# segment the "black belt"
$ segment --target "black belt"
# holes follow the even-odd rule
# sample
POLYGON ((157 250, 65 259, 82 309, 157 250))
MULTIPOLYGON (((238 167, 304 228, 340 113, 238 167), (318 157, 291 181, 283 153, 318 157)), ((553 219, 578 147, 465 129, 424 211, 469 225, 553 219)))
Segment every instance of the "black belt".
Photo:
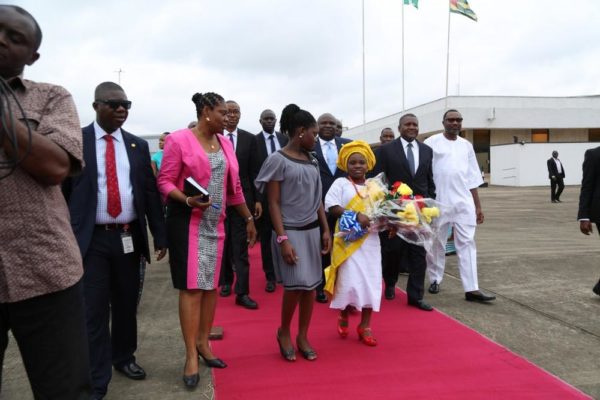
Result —
POLYGON ((315 220, 315 221, 308 224, 304 226, 299 227, 285 226, 284 224, 284 229, 287 230, 296 230, 300 231, 313 229, 318 227, 320 226, 319 221, 320 220, 315 220))
POLYGON ((108 231, 122 231, 126 232, 129 231, 132 225, 138 221, 132 221, 132 222, 124 224, 113 223, 111 224, 97 224, 94 226, 98 229, 100 229, 108 231))

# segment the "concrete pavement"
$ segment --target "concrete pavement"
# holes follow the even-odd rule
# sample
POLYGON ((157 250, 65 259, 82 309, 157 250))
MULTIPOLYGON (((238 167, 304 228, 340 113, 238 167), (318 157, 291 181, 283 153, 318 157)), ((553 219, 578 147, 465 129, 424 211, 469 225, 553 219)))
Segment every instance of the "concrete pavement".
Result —
MULTIPOLYGON (((600 398, 600 297, 592 293, 591 289, 600 276, 600 238, 597 233, 588 237, 580 233, 576 219, 579 187, 566 187, 561 204, 550 203, 549 188, 514 188, 492 187, 479 189, 486 220, 478 229, 476 238, 479 252, 479 282, 482 289, 496 294, 497 300, 489 305, 465 302, 456 264, 456 256, 449 256, 440 294, 434 295, 426 293, 425 300, 438 309, 564 380, 595 398, 600 398)), ((148 371, 148 379, 140 382, 130 381, 115 373, 106 399, 212 399, 214 395, 209 369, 201 369, 201 385, 194 393, 186 392, 181 381, 184 354, 177 313, 177 292, 172 289, 167 263, 161 262, 148 266, 146 286, 139 314, 139 337, 138 362, 148 371)), ((32 399, 31 393, 15 343, 11 340, 4 364, 1 399, 32 399)), ((397 286, 404 289, 407 279, 402 275, 397 286)))

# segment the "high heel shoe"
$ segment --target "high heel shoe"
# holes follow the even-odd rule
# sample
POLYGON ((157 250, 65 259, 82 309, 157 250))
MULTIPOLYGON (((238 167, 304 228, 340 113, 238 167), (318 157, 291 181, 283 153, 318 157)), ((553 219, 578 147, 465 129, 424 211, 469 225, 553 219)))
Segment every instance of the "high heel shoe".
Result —
POLYGON ((212 368, 218 368, 222 369, 227 367, 227 365, 224 361, 219 358, 208 359, 203 355, 201 354, 199 350, 198 351, 198 357, 203 360, 204 364, 209 367, 212 368))
POLYGON ((193 389, 196 388, 199 382, 199 373, 195 373, 197 374, 189 375, 183 375, 183 380, 185 387, 189 389, 193 389))
POLYGON ((298 338, 296 338, 296 343, 297 347, 303 358, 309 361, 313 361, 317 359, 317 353, 312 349, 311 348, 307 349, 302 349, 298 342, 298 338))
POLYGON ((368 346, 372 347, 377 345, 377 340, 373 337, 372 333, 371 328, 367 327, 368 328, 362 328, 358 325, 357 330, 358 336, 360 341, 361 341, 368 346))
POLYGON ((281 356, 286 360, 292 362, 296 360, 295 356, 295 352, 293 348, 285 349, 284 348, 281 343, 280 334, 280 330, 278 327, 276 336, 281 356))
POLYGON ((344 317, 341 313, 339 316, 338 314, 337 329, 338 333, 340 337, 344 338, 348 336, 349 332, 348 327, 348 317, 346 316, 344 317))

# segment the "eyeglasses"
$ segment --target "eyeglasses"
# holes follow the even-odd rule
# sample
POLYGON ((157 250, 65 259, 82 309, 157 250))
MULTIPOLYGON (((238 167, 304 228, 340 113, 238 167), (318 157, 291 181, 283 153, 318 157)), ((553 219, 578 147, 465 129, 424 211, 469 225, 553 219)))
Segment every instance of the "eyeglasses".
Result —
POLYGON ((451 122, 449 123, 457 122, 461 123, 463 120, 463 118, 446 118, 446 121, 451 122))
POLYGON ((98 100, 94 100, 98 103, 101 103, 106 105, 112 109, 116 111, 119 107, 122 107, 128 110, 131 108, 132 102, 127 100, 102 100, 96 99, 98 100))

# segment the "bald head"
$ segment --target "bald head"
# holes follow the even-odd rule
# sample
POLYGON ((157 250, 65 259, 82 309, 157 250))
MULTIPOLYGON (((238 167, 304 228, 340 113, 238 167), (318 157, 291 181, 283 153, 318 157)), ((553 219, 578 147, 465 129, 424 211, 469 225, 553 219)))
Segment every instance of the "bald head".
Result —
POLYGON ((328 113, 324 113, 319 117, 317 121, 319 129, 319 137, 326 141, 330 141, 335 137, 337 129, 337 120, 332 114, 328 113))

